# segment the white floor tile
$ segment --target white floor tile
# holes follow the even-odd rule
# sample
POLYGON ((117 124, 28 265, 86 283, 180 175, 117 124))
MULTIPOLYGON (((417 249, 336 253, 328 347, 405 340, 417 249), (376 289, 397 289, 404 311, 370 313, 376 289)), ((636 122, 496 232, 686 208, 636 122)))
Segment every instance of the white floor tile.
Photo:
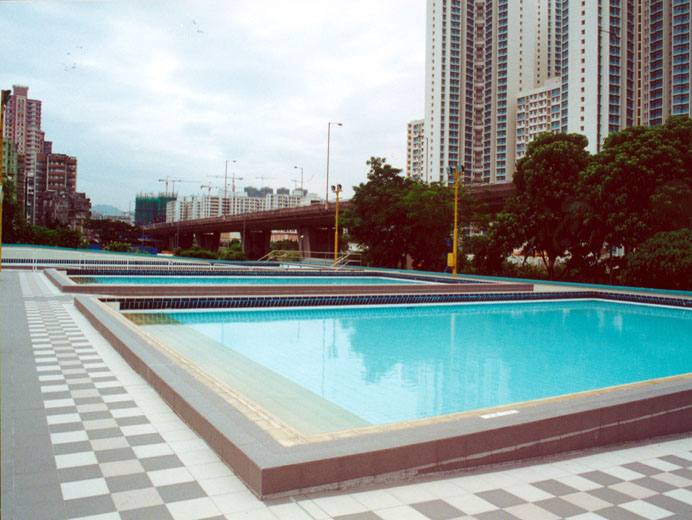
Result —
POLYGON ((60 484, 64 500, 69 500, 94 496, 109 494, 109 490, 104 478, 98 478, 94 479, 90 479, 70 482, 60 484))

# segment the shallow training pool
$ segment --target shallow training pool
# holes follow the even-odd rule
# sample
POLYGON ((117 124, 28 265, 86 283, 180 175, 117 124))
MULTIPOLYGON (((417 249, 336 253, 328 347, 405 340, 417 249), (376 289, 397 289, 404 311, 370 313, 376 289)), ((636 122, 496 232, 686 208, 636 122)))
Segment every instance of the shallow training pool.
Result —
POLYGON ((131 285, 379 285, 432 283, 410 279, 368 276, 217 276, 105 276, 69 276, 77 284, 131 285))
POLYGON ((130 313, 126 316, 183 356, 306 434, 468 411, 620 385, 692 372, 692 310, 588 300, 582 301, 403 307, 339 308, 205 312, 130 313))

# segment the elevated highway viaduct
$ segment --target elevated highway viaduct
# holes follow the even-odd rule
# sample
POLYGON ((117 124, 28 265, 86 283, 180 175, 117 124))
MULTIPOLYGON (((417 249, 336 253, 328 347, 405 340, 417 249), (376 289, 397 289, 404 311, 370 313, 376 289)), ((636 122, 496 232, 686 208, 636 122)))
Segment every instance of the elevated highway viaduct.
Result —
MULTIPOLYGON (((271 232, 275 230, 297 230, 299 237, 299 248, 303 257, 310 257, 313 252, 322 252, 333 251, 334 229, 336 204, 331 202, 299 207, 209 218, 152 224, 143 227, 144 233, 150 237, 159 248, 172 250, 179 246, 184 249, 192 247, 193 241, 205 249, 216 251, 219 246, 220 233, 233 232, 240 233, 243 250, 250 259, 259 259, 269 252, 271 232)), ((506 199, 516 192, 512 183, 467 187, 466 191, 479 202, 485 205, 486 212, 497 212, 503 208, 506 199)), ((343 201, 339 206, 340 213, 351 207, 351 201, 343 201)))

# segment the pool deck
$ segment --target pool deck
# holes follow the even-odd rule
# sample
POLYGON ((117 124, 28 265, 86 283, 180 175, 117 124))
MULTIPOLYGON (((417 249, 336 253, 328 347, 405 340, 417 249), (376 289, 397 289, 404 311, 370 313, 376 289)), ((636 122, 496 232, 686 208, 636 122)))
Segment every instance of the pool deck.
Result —
POLYGON ((472 472, 454 472, 396 485, 381 484, 349 490, 315 493, 262 501, 255 497, 194 431, 190 429, 75 308, 73 295, 60 293, 41 273, 4 270, 0 275, 2 330, 2 518, 218 518, 374 520, 381 519, 514 519, 573 518, 581 520, 628 518, 692 518, 692 435, 666 437, 655 441, 539 459, 529 464, 495 466, 472 472))

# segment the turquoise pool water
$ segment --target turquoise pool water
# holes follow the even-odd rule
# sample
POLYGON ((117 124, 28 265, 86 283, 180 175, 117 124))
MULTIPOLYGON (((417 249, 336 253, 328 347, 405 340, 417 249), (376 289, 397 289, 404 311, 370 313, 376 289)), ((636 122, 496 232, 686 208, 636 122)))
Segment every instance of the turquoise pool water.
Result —
MULTIPOLYGON (((330 403, 357 422, 380 424, 498 406, 692 372, 692 310, 589 300, 511 304, 362 308, 335 308, 209 312, 131 313, 128 317, 195 363, 223 379, 222 360, 231 359, 234 366, 247 360, 249 366, 265 369, 258 387, 273 385, 271 373, 306 390, 305 394, 330 403)), ((296 406, 309 414, 310 406, 299 402, 296 406)))
POLYGON ((180 276, 70 276, 72 280, 79 284, 133 285, 380 285, 403 284, 430 283, 407 279, 367 276, 360 277, 316 276, 180 276))

